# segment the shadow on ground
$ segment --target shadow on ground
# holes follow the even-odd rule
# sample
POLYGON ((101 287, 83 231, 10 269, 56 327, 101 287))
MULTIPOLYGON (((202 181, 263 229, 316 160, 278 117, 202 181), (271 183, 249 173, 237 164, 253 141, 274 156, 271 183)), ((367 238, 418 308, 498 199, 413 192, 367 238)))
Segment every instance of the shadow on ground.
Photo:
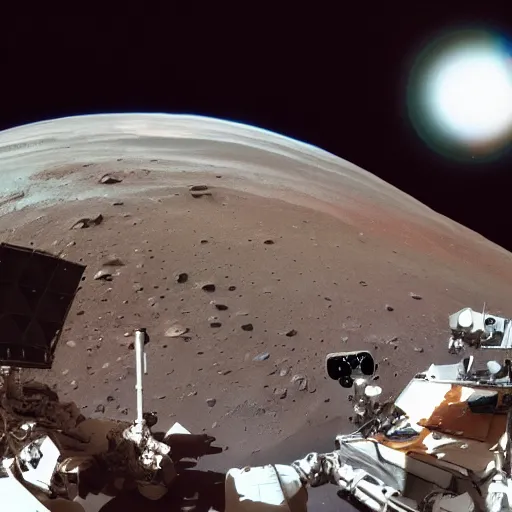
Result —
MULTIPOLYGON (((328 452, 334 448, 334 440, 345 420, 337 418, 316 426, 308 426, 275 445, 251 455, 244 460, 232 461, 225 453, 211 458, 210 464, 208 457, 202 460, 200 466, 206 469, 188 469, 180 474, 173 491, 159 501, 153 502, 146 499, 136 492, 126 493, 112 500, 101 508, 101 512, 173 512, 182 511, 207 512, 212 509, 221 512, 225 509, 224 492, 224 483, 225 475, 221 470, 211 471, 205 468, 213 465, 216 469, 225 462, 224 468, 234 465, 241 467, 247 465, 262 465, 272 463, 286 464, 306 455, 305 449, 311 451, 328 452)), ((309 490, 308 512, 335 510, 345 512, 357 510, 337 496, 337 489, 333 486, 326 486, 309 490)))

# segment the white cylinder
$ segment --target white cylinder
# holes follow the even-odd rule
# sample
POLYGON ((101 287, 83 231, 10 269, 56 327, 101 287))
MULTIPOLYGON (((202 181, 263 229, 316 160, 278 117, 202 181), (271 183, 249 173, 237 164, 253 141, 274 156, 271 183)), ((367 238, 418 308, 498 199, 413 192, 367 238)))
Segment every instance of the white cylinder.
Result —
POLYGON ((137 411, 136 423, 139 425, 143 425, 143 384, 144 362, 144 350, 145 332, 141 330, 137 330, 135 333, 135 342, 134 344, 136 360, 136 389, 137 411))

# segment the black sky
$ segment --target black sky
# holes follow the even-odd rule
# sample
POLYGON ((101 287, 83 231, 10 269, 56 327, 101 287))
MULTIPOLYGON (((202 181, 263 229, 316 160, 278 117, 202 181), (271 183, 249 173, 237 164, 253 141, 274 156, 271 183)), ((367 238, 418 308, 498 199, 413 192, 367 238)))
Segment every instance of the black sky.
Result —
POLYGON ((174 9, 165 13, 141 9, 131 15, 26 16, 2 20, 0 42, 3 58, 0 103, 0 129, 56 117, 103 112, 150 112, 191 113, 229 119, 263 127, 316 145, 354 163, 384 179, 438 211, 475 230, 512 251, 509 205, 512 182, 512 157, 509 152, 496 162, 478 165, 460 164, 437 155, 412 131, 404 105, 409 65, 422 46, 440 31, 470 25, 512 34, 512 21, 506 26, 506 2, 502 9, 488 3, 479 10, 444 8, 440 2, 413 5, 406 11, 395 8, 384 10, 381 3, 356 3, 325 8, 329 3, 309 4, 304 10, 289 2, 266 8, 264 4, 241 4, 241 10, 205 11, 203 3, 187 4, 192 12, 186 14, 174 9))

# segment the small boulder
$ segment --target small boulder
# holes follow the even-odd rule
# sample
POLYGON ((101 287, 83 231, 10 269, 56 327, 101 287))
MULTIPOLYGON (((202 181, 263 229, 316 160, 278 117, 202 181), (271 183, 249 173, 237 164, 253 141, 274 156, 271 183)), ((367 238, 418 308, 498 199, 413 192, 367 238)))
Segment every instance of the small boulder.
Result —
POLYGON ((282 399, 286 398, 287 394, 287 389, 285 388, 275 388, 273 393, 280 399, 282 399))
POLYGON ((109 174, 106 174, 100 178, 99 183, 104 184, 114 184, 122 182, 122 179, 121 179, 109 174))
POLYGON ((253 358, 253 361, 258 361, 256 362, 263 361, 269 359, 270 355, 268 352, 264 352, 257 355, 253 358))
POLYGON ((103 269, 99 271, 94 275, 93 279, 96 280, 112 281, 112 274, 108 271, 103 269))
POLYGON ((95 226, 96 226, 102 223, 104 219, 102 215, 98 214, 97 216, 90 218, 89 217, 83 218, 79 220, 72 225, 71 229, 80 229, 89 228, 95 226))
POLYGON ((187 333, 189 329, 179 324, 174 324, 165 331, 164 335, 167 337, 176 338, 182 336, 187 333))
POLYGON ((289 368, 285 367, 286 368, 282 368, 279 373, 280 377, 284 377, 287 376, 290 370, 289 368))

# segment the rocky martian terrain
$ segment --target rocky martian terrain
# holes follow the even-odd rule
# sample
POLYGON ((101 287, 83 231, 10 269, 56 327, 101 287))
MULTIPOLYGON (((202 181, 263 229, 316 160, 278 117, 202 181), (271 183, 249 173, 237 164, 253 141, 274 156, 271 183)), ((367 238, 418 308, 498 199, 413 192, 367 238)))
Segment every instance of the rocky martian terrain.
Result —
POLYGON ((311 450, 332 450, 334 434, 348 428, 351 411, 346 392, 324 374, 324 358, 329 352, 362 349, 372 351, 379 365, 376 378, 387 396, 396 393, 415 373, 433 362, 447 362, 448 315, 467 305, 479 310, 485 301, 492 313, 512 314, 506 307, 512 294, 512 259, 509 253, 467 229, 443 217, 365 171, 319 149, 256 128, 200 117, 142 114, 77 117, 29 125, 0 133, 0 241, 43 249, 88 266, 69 315, 52 370, 35 375, 56 388, 63 399, 76 401, 87 415, 127 419, 135 416, 133 330, 145 326, 152 337, 148 349, 149 374, 145 380, 146 409, 157 411, 162 431, 177 420, 195 433, 210 432, 226 450, 204 462, 210 469, 219 470, 249 463, 286 462, 311 450))

